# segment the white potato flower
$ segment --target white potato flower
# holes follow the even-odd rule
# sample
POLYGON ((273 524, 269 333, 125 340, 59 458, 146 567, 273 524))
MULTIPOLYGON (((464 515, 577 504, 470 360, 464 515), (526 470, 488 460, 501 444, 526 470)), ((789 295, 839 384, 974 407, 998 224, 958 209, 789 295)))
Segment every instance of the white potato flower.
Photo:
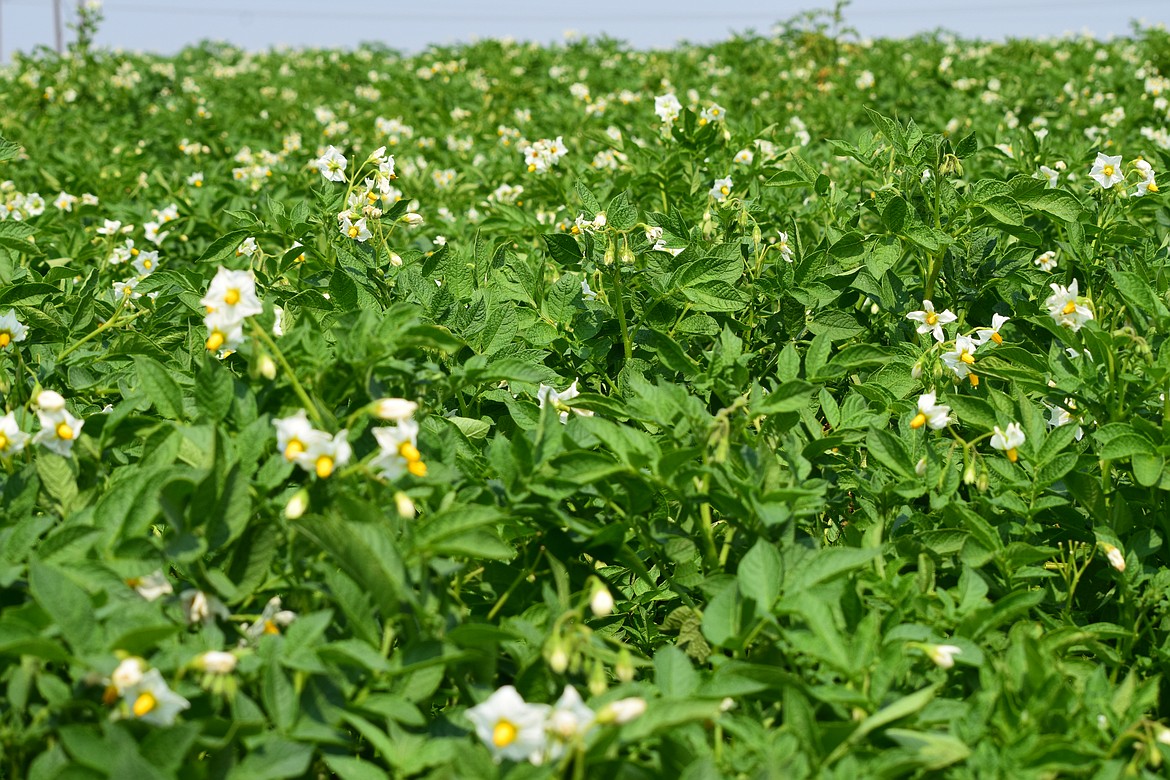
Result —
POLYGON ((23 341, 27 338, 28 330, 26 326, 21 323, 17 317, 14 309, 10 309, 5 313, 0 316, 0 349, 7 348, 11 343, 23 341))
POLYGON ((9 457, 22 451, 30 437, 20 429, 12 411, 0 417, 0 457, 9 457))
POLYGON ((558 411, 561 424, 567 424, 570 409, 580 416, 593 416, 593 412, 585 409, 572 408, 563 403, 580 395, 576 378, 571 385, 563 391, 558 392, 550 386, 543 384, 539 386, 537 396, 538 406, 543 409, 547 403, 558 411))
POLYGON ((1019 459, 1018 448, 1025 443, 1026 438, 1019 423, 1011 422, 1004 428, 995 425, 990 442, 991 447, 1004 452, 1010 461, 1015 462, 1019 459))
POLYGON ((939 430, 947 426, 950 421, 949 415, 951 410, 949 406, 936 403, 936 395, 933 391, 921 395, 917 402, 918 412, 909 424, 912 429, 916 429, 926 425, 935 430, 939 430))
POLYGON ((1124 181, 1124 176, 1121 171, 1122 161, 1122 155, 1109 156, 1099 152, 1089 174, 1103 189, 1109 189, 1118 183, 1124 181))
POLYGON ((491 751, 495 760, 529 761, 534 764, 543 763, 548 737, 546 728, 550 709, 548 705, 526 703, 513 686, 502 686, 482 703, 468 709, 465 714, 473 725, 478 736, 491 751))
POLYGON ((328 181, 339 182, 345 181, 345 172, 347 165, 347 158, 335 147, 330 145, 322 156, 312 161, 310 165, 321 173, 328 181))
POLYGON ((151 669, 143 674, 139 682, 123 691, 123 701, 126 709, 131 717, 156 726, 167 727, 173 725, 179 713, 189 708, 190 702, 169 688, 158 669, 151 669))
POLYGON ((920 334, 931 333, 937 342, 942 343, 945 339, 943 325, 948 324, 957 320, 957 316, 948 309, 937 313, 931 300, 923 300, 923 310, 908 313, 906 318, 919 323, 915 330, 920 334))

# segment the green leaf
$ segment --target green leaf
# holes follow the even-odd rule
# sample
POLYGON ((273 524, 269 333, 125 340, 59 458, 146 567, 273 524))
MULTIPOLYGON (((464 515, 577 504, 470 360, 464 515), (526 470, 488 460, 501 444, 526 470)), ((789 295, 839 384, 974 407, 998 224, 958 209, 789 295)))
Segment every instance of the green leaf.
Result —
POLYGON ((752 413, 761 415, 776 414, 793 411, 799 411, 808 407, 811 401, 810 396, 815 386, 802 380, 794 379, 783 383, 777 388, 763 396, 760 402, 752 406, 752 413))
POLYGON ((781 557, 775 546, 763 538, 759 538, 740 562, 736 574, 739 588, 744 597, 755 601, 758 610, 764 614, 768 614, 780 593, 783 576, 783 566, 781 557))
POLYGON ((180 419, 183 415, 182 393, 177 383, 166 368, 156 360, 139 354, 134 358, 139 380, 143 390, 160 415, 168 419, 180 419))
POLYGON ((98 625, 93 618, 93 608, 89 595, 57 568, 34 561, 29 565, 29 587, 32 597, 51 618, 76 653, 81 653, 94 649, 92 645, 98 625))
POLYGON ((632 229, 638 223, 638 211, 631 203, 627 193, 623 191, 610 200, 606 210, 607 225, 615 230, 624 232, 632 229))
POLYGON ((654 657, 655 681, 664 696, 678 698, 688 697, 698 688, 699 677, 686 654, 679 649, 668 645, 658 650, 654 657))
POLYGON ((250 230, 235 230, 225 234, 211 243, 199 258, 197 262, 210 264, 219 263, 236 256, 236 250, 245 239, 254 233, 250 230))

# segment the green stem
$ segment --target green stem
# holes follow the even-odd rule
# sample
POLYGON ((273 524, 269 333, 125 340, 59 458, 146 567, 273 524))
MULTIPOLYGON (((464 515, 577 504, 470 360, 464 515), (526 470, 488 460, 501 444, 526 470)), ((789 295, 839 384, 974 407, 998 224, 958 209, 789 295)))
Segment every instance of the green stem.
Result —
POLYGON ((622 339, 625 359, 628 361, 632 358, 632 345, 628 331, 626 317, 620 267, 614 267, 614 285, 616 310, 622 339))
POLYGON ((295 373, 280 349, 266 331, 253 320, 251 326, 254 335, 261 340, 272 353, 284 372, 307 412, 319 428, 325 427, 323 418, 318 408, 299 381, 295 373))
POLYGON ((119 315, 123 312, 128 299, 124 296, 110 318, 84 337, 58 354, 56 362, 60 363, 69 355, 88 342, 115 325, 129 322, 141 315, 142 311, 138 311, 123 320, 119 320, 119 315))

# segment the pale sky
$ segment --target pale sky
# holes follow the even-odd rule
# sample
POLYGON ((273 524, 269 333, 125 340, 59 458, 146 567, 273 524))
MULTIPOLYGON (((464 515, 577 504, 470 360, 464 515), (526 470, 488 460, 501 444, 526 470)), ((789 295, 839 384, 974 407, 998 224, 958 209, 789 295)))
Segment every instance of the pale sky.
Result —
MULTIPOLYGON (((509 36, 544 42, 563 40, 564 30, 572 29, 588 35, 606 33, 638 47, 667 47, 681 39, 704 43, 725 38, 730 32, 754 29, 766 33, 773 23, 810 9, 831 6, 824 0, 718 0, 714 3, 691 0, 595 0, 585 3, 514 0, 430 0, 426 3, 368 0, 106 0, 105 21, 97 39, 101 45, 172 53, 185 45, 206 39, 225 40, 252 50, 280 44, 331 47, 354 45, 363 40, 376 40, 403 51, 416 51, 430 43, 452 43, 472 38, 509 36)), ((857 0, 845 9, 845 22, 869 37, 901 37, 945 27, 964 36, 994 39, 1051 35, 1088 29, 1099 36, 1128 34, 1131 18, 1170 25, 1170 0, 877 0, 857 0)), ((16 49, 27 50, 39 45, 53 46, 53 0, 0 0, 0 42, 5 59, 16 49)), ((60 0, 66 20, 71 19, 76 0, 60 0)))

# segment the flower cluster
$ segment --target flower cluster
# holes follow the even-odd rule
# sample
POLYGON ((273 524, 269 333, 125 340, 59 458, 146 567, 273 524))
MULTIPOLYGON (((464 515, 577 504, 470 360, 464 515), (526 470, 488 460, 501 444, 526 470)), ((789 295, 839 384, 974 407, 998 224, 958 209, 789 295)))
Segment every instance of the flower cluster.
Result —
POLYGON ((347 440, 348 431, 343 429, 334 435, 314 428, 307 418, 304 409, 297 411, 293 416, 274 420, 278 446, 285 459, 294 463, 307 472, 314 473, 323 480, 332 475, 337 467, 345 465, 353 454, 347 440))
POLYGON ((205 347, 210 351, 218 351, 222 356, 236 349, 243 342, 243 324, 247 317, 262 313, 263 307, 256 294, 254 275, 249 271, 234 271, 220 267, 200 302, 206 309, 205 324, 209 332, 205 347))
POLYGON ((567 747, 580 744, 600 725, 627 723, 645 712, 646 704, 642 698, 629 698, 613 702, 597 712, 586 705, 573 687, 567 686, 554 705, 527 703, 513 686, 502 686, 487 699, 466 711, 466 716, 473 725, 477 735, 491 751, 495 760, 527 761, 534 765, 556 760, 565 753, 567 747))
MULTIPOLYGON (((968 379, 974 387, 978 385, 978 376, 972 372, 972 366, 976 363, 975 352, 987 342, 1001 344, 1003 339, 999 331, 1010 319, 1004 315, 993 315, 991 326, 974 329, 973 333, 957 335, 948 349, 942 353, 941 358, 943 362, 952 372, 958 380, 968 379)), ((930 333, 939 345, 946 341, 946 336, 943 326, 951 323, 957 320, 957 316, 948 309, 937 313, 931 300, 923 300, 923 310, 907 313, 907 318, 918 323, 916 330, 920 335, 930 333)), ((915 366, 914 375, 918 376, 922 368, 920 364, 915 366)))
POLYGON ((546 173, 562 159, 567 152, 562 136, 558 136, 555 140, 541 139, 531 143, 522 142, 519 147, 525 158, 528 172, 546 173))

